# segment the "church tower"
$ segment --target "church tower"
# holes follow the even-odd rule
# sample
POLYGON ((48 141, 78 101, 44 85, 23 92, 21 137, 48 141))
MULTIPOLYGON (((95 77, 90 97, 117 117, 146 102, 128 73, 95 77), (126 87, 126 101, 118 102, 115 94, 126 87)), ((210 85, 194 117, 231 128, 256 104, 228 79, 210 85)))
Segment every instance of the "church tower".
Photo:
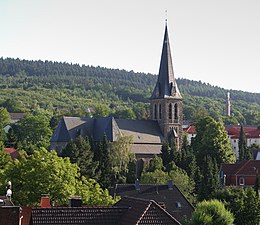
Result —
POLYGON ((158 123, 164 136, 165 140, 170 141, 168 142, 174 141, 177 149, 180 149, 182 142, 182 128, 183 116, 182 97, 178 88, 174 75, 171 53, 170 48, 167 25, 167 21, 166 21, 164 37, 161 58, 159 72, 157 82, 154 89, 151 97, 150 114, 152 120, 158 121, 158 123))

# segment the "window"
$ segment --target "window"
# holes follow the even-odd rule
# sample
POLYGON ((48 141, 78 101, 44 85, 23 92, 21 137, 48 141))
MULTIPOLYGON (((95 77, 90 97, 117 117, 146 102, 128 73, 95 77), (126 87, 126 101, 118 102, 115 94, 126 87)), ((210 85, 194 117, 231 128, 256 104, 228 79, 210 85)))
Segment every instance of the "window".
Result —
POLYGON ((239 185, 243 186, 244 184, 245 186, 245 181, 244 177, 240 177, 239 180, 239 185))
POLYGON ((175 204, 177 209, 181 209, 182 208, 182 204, 178 201, 177 200, 175 204))
POLYGON ((163 118, 162 117, 162 108, 160 103, 159 105, 159 119, 163 118))
POLYGON ((177 123, 178 123, 178 106, 177 102, 174 106, 174 122, 177 123))
POLYGON ((154 119, 157 119, 157 105, 155 103, 154 108, 154 119))
POLYGON ((168 109, 168 116, 169 120, 172 120, 172 105, 170 102, 168 109))

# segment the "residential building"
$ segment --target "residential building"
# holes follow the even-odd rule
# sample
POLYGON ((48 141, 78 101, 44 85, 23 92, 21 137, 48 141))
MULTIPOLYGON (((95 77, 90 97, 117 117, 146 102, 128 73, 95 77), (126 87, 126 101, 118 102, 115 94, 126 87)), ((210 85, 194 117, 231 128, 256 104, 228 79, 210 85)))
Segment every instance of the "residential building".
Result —
POLYGON ((165 185, 161 184, 140 184, 137 180, 135 184, 116 184, 115 187, 111 191, 111 195, 115 197, 120 196, 121 198, 126 197, 132 197, 149 200, 153 200, 163 208, 170 214, 175 218, 180 221, 184 218, 191 218, 194 208, 192 205, 182 193, 176 185, 171 182, 165 185))
POLYGON ((244 160, 246 161, 242 161, 235 164, 222 164, 220 169, 221 179, 223 186, 247 187, 254 187, 258 173, 260 172, 260 160, 244 160))

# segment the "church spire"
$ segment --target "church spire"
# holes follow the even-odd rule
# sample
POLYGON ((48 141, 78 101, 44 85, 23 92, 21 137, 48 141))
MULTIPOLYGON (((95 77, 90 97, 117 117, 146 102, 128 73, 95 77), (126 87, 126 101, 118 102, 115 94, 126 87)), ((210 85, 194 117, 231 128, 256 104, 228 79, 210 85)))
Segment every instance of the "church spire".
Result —
POLYGON ((174 98, 181 99, 182 97, 177 86, 176 79, 175 81, 174 75, 170 46, 168 34, 167 23, 167 19, 164 21, 166 22, 165 29, 161 59, 158 78, 157 81, 156 85, 152 94, 151 99, 174 98))
POLYGON ((166 21, 165 30, 161 58, 159 72, 156 84, 150 100, 151 100, 150 111, 150 118, 157 121, 161 129, 163 135, 166 141, 170 143, 175 143, 176 149, 180 149, 182 145, 182 130, 183 116, 182 97, 178 88, 174 75, 171 55, 169 39, 168 34, 167 23, 167 19, 166 21))

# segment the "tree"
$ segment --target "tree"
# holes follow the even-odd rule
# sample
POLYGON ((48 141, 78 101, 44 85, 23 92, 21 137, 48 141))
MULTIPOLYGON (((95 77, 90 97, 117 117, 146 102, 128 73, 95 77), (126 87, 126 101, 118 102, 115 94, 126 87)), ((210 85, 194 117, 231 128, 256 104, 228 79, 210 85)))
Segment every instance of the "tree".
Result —
POLYGON ((113 179, 112 172, 111 153, 110 144, 105 134, 101 143, 98 143, 97 147, 98 148, 94 151, 97 152, 96 157, 95 157, 98 161, 99 162, 98 167, 99 178, 98 180, 101 185, 103 188, 107 188, 111 186, 113 182, 112 179, 113 179), (97 153, 99 156, 100 157, 97 157, 97 153))
POLYGON ((199 120, 196 125, 197 135, 192 141, 191 146, 196 156, 196 161, 199 168, 196 175, 198 179, 195 179, 196 184, 196 188, 199 199, 208 199, 220 188, 219 183, 219 175, 218 175, 221 162, 222 163, 230 163, 235 162, 235 154, 232 149, 231 145, 224 127, 222 123, 216 121, 210 117, 206 117, 199 120))
POLYGON ((107 105, 103 104, 97 104, 95 107, 95 112, 93 113, 93 117, 107 117, 109 114, 109 107, 107 105))
POLYGON ((233 214, 226 209, 223 203, 217 200, 210 200, 208 201, 203 201, 197 204, 197 206, 192 216, 190 224, 191 225, 233 225, 234 219, 233 214))
POLYGON ((203 164, 204 167, 201 168, 200 180, 197 180, 200 184, 198 188, 198 199, 200 200, 209 199, 220 189, 219 174, 219 170, 216 161, 209 156, 208 156, 203 164))
POLYGON ((7 108, 5 109, 9 112, 21 112, 22 110, 21 103, 17 100, 13 98, 9 99, 11 98, 7 99, 4 103, 3 101, 2 107, 7 108))
POLYGON ((241 125, 240 131, 238 144, 239 150, 239 161, 245 160, 246 144, 245 135, 243 130, 243 126, 241 125))
POLYGON ((223 125, 223 123, 215 121, 214 119, 208 116, 203 118, 199 120, 196 124, 197 135, 193 140, 191 145, 196 155, 198 165, 202 165, 205 157, 209 156, 213 159, 215 159, 218 166, 222 163, 232 163, 236 160, 234 151, 232 149, 231 144, 228 138, 228 136, 223 125))
POLYGON ((235 219, 234 224, 239 225, 256 225, 260 224, 260 209, 259 211, 260 203, 260 198, 259 196, 255 194, 255 192, 252 188, 242 189, 236 189, 232 187, 230 187, 219 191, 214 197, 224 202, 227 209, 229 209, 234 215, 235 219))
POLYGON ((125 183, 127 178, 127 173, 130 177, 132 175, 128 174, 129 170, 129 163, 134 161, 134 156, 131 152, 130 149, 132 142, 132 137, 128 137, 122 136, 123 137, 119 137, 115 142, 110 143, 110 158, 112 170, 113 180, 114 184, 117 183, 125 183))
POLYGON ((80 170, 82 176, 84 176, 88 178, 94 178, 95 176, 95 171, 97 167, 97 162, 93 162, 93 154, 88 138, 83 138, 82 136, 78 136, 75 140, 70 141, 62 151, 61 156, 64 157, 69 157, 71 162, 71 163, 75 163, 79 166, 80 170))
POLYGON ((251 148, 248 148, 246 144, 246 138, 243 128, 242 124, 240 130, 238 145, 239 147, 239 161, 246 160, 248 160, 252 158, 251 148))
POLYGON ((6 134, 4 130, 4 127, 10 123, 10 116, 6 109, 2 107, 0 107, 0 141, 3 141, 3 143, 6 139, 6 134))
POLYGON ((194 180, 190 179, 186 172, 182 169, 176 166, 174 162, 170 163, 169 166, 170 169, 169 172, 165 171, 166 170, 164 166, 163 165, 162 160, 160 157, 156 156, 152 159, 151 158, 149 165, 145 167, 145 171, 142 173, 141 180, 142 183, 151 184, 165 184, 170 180, 174 181, 173 182, 191 202, 194 202, 195 198, 194 197, 194 180))
POLYGON ((23 147, 23 149, 28 150, 26 151, 31 152, 33 148, 45 147, 46 149, 49 145, 50 139, 52 135, 52 131, 50 127, 50 121, 51 115, 48 113, 44 111, 39 111, 41 112, 37 112, 34 114, 28 114, 23 118, 17 122, 18 123, 14 126, 14 130, 19 142, 20 142, 23 147))
POLYGON ((6 182, 2 180, 1 181, 1 177, 3 177, 4 176, 7 164, 12 161, 11 156, 4 151, 3 143, 0 140, 0 193, 5 193, 5 188, 6 182))
POLYGON ((6 109, 2 107, 0 107, 0 123, 1 127, 3 127, 9 124, 10 124, 10 119, 11 121, 10 115, 6 109))
POLYGON ((5 169, 4 176, 1 177, 1 183, 6 183, 7 180, 12 180, 13 200, 15 204, 24 206, 27 205, 34 206, 38 205, 41 194, 49 192, 51 200, 55 202, 55 205, 64 205, 68 204, 68 199, 70 196, 79 195, 83 198, 83 203, 91 203, 92 200, 97 205, 102 205, 101 200, 106 200, 106 204, 112 204, 113 202, 112 197, 108 195, 108 192, 101 189, 99 185, 93 180, 88 180, 84 177, 80 177, 78 165, 70 163, 69 158, 65 158, 59 157, 55 151, 48 152, 46 149, 42 148, 38 150, 35 150, 33 154, 28 155, 24 152, 21 152, 22 156, 19 160, 12 161, 8 163, 5 169))
POLYGON ((125 107, 119 107, 121 108, 117 108, 114 114, 115 119, 116 118, 131 119, 133 120, 136 119, 135 113, 134 112, 131 108, 125 107))

